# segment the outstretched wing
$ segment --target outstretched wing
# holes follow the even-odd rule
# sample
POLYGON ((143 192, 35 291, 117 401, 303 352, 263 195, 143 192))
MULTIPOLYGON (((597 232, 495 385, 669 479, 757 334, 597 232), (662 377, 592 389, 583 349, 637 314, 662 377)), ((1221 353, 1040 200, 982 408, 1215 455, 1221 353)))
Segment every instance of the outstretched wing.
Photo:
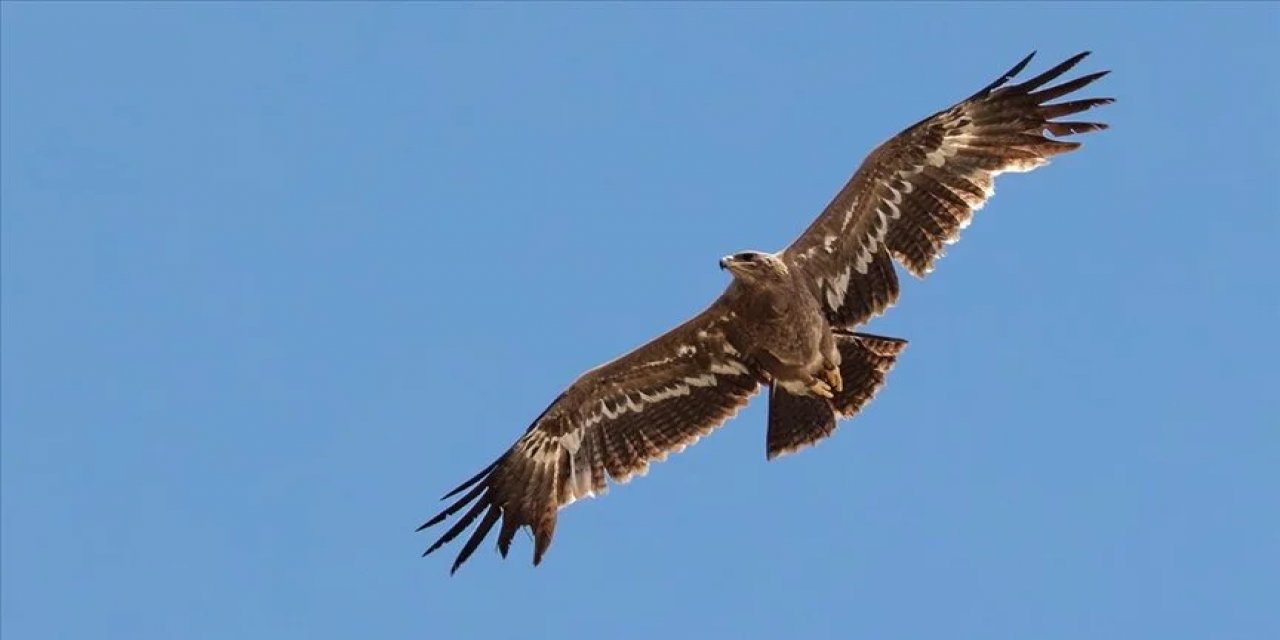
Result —
POLYGON ((552 540, 558 510, 581 498, 603 493, 607 490, 606 475, 619 483, 646 472, 650 463, 682 450, 731 418, 756 391, 760 383, 756 368, 744 360, 725 335, 735 315, 719 301, 703 313, 635 351, 584 374, 541 414, 523 435, 502 457, 448 494, 443 499, 467 492, 418 529, 430 527, 472 505, 423 555, 429 554, 458 536, 478 518, 482 519, 459 553, 450 572, 458 570, 501 518, 502 524, 497 541, 499 551, 505 558, 515 533, 522 525, 532 528, 535 543, 534 564, 538 564, 552 540))
POLYGON ((1080 143, 1051 139, 1104 129, 1106 124, 1055 119, 1114 102, 1110 97, 1048 103, 1090 84, 1108 72, 1099 72, 1043 89, 1089 54, 1085 51, 1020 84, 1004 86, 1028 64, 1034 53, 971 97, 904 130, 874 150, 817 219, 784 253, 785 260, 808 273, 833 325, 849 327, 860 324, 896 302, 898 286, 890 255, 914 275, 924 277, 943 254, 944 245, 953 243, 972 216, 993 194, 993 179, 1002 172, 1026 172, 1046 164, 1052 156, 1078 149, 1080 143))

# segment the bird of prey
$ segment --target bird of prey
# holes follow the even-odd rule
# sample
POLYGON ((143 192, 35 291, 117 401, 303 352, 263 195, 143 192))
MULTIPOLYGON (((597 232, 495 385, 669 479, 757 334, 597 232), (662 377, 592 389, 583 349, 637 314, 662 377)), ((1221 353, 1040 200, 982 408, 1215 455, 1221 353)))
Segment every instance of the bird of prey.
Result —
POLYGON ((467 510, 423 555, 433 552, 479 521, 451 567, 456 572, 501 519, 496 548, 504 558, 519 527, 532 529, 534 565, 540 563, 552 540, 559 510, 580 499, 603 494, 610 478, 617 484, 647 472, 649 464, 684 449, 731 418, 762 386, 768 389, 766 452, 769 460, 813 444, 834 432, 837 419, 853 417, 877 392, 907 341, 852 330, 895 304, 899 291, 894 259, 915 277, 923 277, 993 193, 993 178, 1004 172, 1026 172, 1046 164, 1052 156, 1078 149, 1080 143, 1054 139, 1104 129, 1106 124, 1058 119, 1113 102, 1110 97, 1054 102, 1106 75, 1105 70, 1047 87, 1086 56, 1085 51, 1022 83, 1008 84, 1030 62, 1034 52, 974 95, 909 127, 875 148, 821 214, 791 245, 776 253, 746 251, 723 257, 718 264, 733 276, 725 291, 704 311, 638 349, 583 374, 543 411, 508 451, 444 497, 462 495, 418 530, 441 523, 461 510, 467 510))

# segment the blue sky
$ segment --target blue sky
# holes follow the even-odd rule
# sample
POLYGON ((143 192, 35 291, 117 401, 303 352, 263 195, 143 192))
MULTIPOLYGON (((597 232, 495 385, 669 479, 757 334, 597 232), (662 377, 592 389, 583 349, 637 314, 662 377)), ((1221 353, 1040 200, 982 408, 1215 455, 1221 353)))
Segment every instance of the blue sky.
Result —
POLYGON ((1280 14, 1275 5, 743 5, 141 4, 5 3, 2 10, 3 522, 2 632, 5 638, 598 637, 1025 638, 1280 638, 1280 405, 1276 386, 1280 146, 1280 14), (504 563, 488 544, 452 579, 447 555, 417 558, 432 538, 413 532, 444 492, 494 458, 580 372, 656 336, 710 302, 726 282, 714 261, 734 249, 780 249, 806 225, 877 142, 975 90, 1035 48, 1035 71, 1086 48, 1095 52, 1081 70, 1114 69, 1093 93, 1120 100, 1096 114, 1114 126, 1042 171, 1000 179, 997 195, 926 282, 906 282, 900 304, 869 329, 912 342, 872 407, 819 447, 766 465, 763 402, 646 477, 562 512, 554 546, 535 571, 526 535, 504 563))

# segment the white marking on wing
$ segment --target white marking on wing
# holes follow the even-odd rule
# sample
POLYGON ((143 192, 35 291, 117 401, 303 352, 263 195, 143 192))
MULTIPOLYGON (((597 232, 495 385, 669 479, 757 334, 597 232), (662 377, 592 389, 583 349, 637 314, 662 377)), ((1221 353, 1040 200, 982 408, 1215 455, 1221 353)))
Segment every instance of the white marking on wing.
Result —
MULTIPOLYGON (((611 420, 615 418, 617 414, 616 415, 608 405, 606 401, 602 400, 600 403, 600 414, 606 418, 611 420)), ((588 424, 593 424, 593 422, 589 422, 588 424)), ((600 421, 597 418, 596 422, 600 421)))
MULTIPOLYGON (((900 210, 896 202, 887 201, 884 203, 889 209, 889 218, 895 220, 900 217, 900 210)), ((887 232, 887 223, 886 225, 886 234, 887 232)), ((897 194, 896 190, 894 193, 897 194)))
POLYGON ((792 380, 777 380, 775 384, 779 385, 785 390, 793 395, 809 395, 808 389, 803 382, 792 380))
POLYGON ((856 256, 854 266, 857 272, 861 274, 866 274, 871 260, 871 254, 863 247, 856 256))
POLYGON ((852 274, 850 269, 847 265, 839 276, 829 282, 826 297, 827 302, 830 309, 835 310, 840 308, 846 295, 849 282, 852 274))
POLYGON ((710 368, 713 373, 725 375, 738 375, 745 374, 749 371, 746 366, 735 360, 727 360, 729 361, 713 363, 710 368))
POLYGON ((1042 158, 1030 158, 1028 159, 1017 159, 1009 161, 1009 164, 997 171, 993 172, 993 175, 1006 172, 1029 172, 1041 166, 1048 164, 1049 160, 1042 158))
POLYGON ((663 388, 656 391, 652 394, 648 394, 643 391, 638 392, 642 402, 648 404, 659 402, 670 398, 688 395, 689 389, 687 385, 677 383, 671 387, 663 388))
POLYGON ((658 360, 656 360, 636 365, 637 368, 649 368, 661 366, 668 363, 673 361, 673 358, 668 357, 658 360))
POLYGON ((606 420, 613 420, 629 412, 638 413, 642 411, 649 405, 673 398, 689 395, 692 387, 712 387, 718 382, 715 374, 730 375, 740 375, 748 372, 747 368, 736 360, 713 365, 712 372, 683 378, 681 382, 677 382, 667 387, 660 388, 652 393, 635 391, 638 400, 627 394, 617 397, 600 400, 598 404, 599 410, 588 415, 584 421, 584 426, 592 426, 606 420))
POLYGON ((576 429, 564 434, 559 437, 559 444, 566 449, 572 454, 576 454, 579 450, 581 445, 581 440, 582 434, 580 429, 576 429))
POLYGON ((575 452, 568 457, 570 467, 567 480, 569 489, 567 498, 559 508, 563 508, 582 498, 590 498, 596 495, 593 485, 593 475, 588 461, 575 452))
POLYGON ((856 211, 859 204, 859 199, 855 198, 845 211, 840 228, 840 235, 843 235, 852 220, 854 212, 856 211))
POLYGON ((562 509, 581 499, 594 498, 598 494, 589 487, 592 480, 592 475, 589 468, 575 466, 576 463, 571 463, 571 471, 569 477, 569 484, 570 488, 569 493, 564 503, 558 507, 562 509))

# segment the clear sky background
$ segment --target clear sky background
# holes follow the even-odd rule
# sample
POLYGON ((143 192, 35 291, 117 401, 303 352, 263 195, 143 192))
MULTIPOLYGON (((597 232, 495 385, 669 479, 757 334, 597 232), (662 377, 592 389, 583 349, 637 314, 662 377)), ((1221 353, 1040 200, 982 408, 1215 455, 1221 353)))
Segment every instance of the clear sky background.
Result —
POLYGON ((2 6, 3 210, 3 636, 7 639, 658 637, 1268 639, 1280 634, 1280 403, 1276 247, 1280 237, 1280 12, 1275 5, 851 5, 12 4, 2 6), (741 248, 780 249, 805 227, 876 143, 980 87, 1035 48, 1034 72, 1086 48, 1096 52, 1079 71, 1115 70, 1090 93, 1120 100, 1095 114, 1114 126, 1042 171, 1001 178, 997 195, 927 281, 906 283, 900 304, 869 328, 912 343, 870 409, 815 449, 766 465, 763 402, 644 478, 564 511, 546 563, 533 570, 527 535, 503 563, 488 544, 452 579, 447 555, 417 557, 433 537, 413 532, 444 492, 497 456, 577 374, 659 334, 710 302, 727 282, 716 258, 741 248))

